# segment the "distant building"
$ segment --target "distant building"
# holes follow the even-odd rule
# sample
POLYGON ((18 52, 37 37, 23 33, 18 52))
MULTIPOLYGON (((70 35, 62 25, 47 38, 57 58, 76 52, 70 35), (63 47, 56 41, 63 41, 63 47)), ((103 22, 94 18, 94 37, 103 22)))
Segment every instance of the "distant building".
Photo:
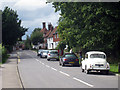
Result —
POLYGON ((40 44, 41 48, 48 49, 55 49, 57 47, 59 40, 60 42, 59 36, 57 32, 57 27, 53 28, 52 24, 50 22, 48 25, 48 31, 46 28, 46 24, 47 23, 43 22, 43 28, 40 32, 44 33, 43 34, 44 39, 44 43, 40 44))

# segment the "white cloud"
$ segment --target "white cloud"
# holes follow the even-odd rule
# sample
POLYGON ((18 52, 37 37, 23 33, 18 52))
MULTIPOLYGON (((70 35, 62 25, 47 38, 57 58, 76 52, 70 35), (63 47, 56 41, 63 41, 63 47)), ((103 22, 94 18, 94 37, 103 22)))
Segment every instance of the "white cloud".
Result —
POLYGON ((51 13, 50 15, 38 18, 35 19, 30 21, 26 20, 27 21, 22 21, 22 25, 24 26, 24 25, 29 28, 30 27, 34 27, 35 28, 39 27, 42 28, 42 22, 46 22, 46 26, 48 22, 49 23, 50 22, 54 25, 52 26, 57 26, 57 22, 60 16, 58 13, 51 13))
MULTIPOLYGON (((42 17, 42 16, 39 18, 37 18, 32 21, 33 20, 29 21, 23 21, 22 23, 23 27, 24 25, 29 28, 28 33, 27 31, 26 35, 30 35, 34 29, 35 28, 39 28, 37 27, 42 28, 43 27, 42 24, 42 22, 46 22, 46 28, 48 28, 48 23, 51 22, 51 23, 53 26, 53 27, 57 26, 57 22, 60 16, 58 13, 51 13, 47 16, 42 17)), ((27 38, 25 37, 27 36, 23 36, 23 39, 27 38)))
POLYGON ((13 7, 19 10, 25 10, 29 11, 36 10, 40 8, 43 8, 47 6, 46 1, 47 0, 19 0, 13 7))
MULTIPOLYGON (((59 13, 55 13, 54 10, 54 8, 52 8, 52 4, 51 3, 47 4, 46 5, 46 0, 0 0, 0 9, 2 9, 3 10, 5 6, 9 6, 7 7, 14 9, 12 10, 16 10, 19 17, 20 20, 21 18, 22 22, 22 26, 28 28, 29 28, 27 33, 26 34, 26 35, 30 35, 31 33, 34 29, 34 28, 38 28, 38 27, 42 28, 42 22, 46 22, 46 27, 48 27, 47 24, 49 22, 51 22, 54 27, 57 26, 57 22, 60 16, 59 13)), ((23 36, 23 39, 27 38, 25 37, 27 36, 23 36)))

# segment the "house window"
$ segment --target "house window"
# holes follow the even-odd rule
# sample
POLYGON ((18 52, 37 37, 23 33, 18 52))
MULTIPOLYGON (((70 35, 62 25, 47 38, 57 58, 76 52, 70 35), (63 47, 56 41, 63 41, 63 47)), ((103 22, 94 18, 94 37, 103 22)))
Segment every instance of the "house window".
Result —
POLYGON ((51 44, 49 44, 49 48, 51 48, 51 44))
POLYGON ((59 35, 57 33, 57 38, 59 38, 59 35))
POLYGON ((58 45, 57 41, 56 43, 56 47, 58 45))

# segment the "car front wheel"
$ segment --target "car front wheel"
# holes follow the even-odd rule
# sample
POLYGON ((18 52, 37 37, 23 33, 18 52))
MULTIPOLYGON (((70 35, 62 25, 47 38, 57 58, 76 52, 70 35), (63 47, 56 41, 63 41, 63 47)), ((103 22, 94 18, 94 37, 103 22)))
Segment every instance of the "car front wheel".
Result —
POLYGON ((85 66, 85 73, 88 74, 89 74, 89 70, 87 70, 87 66, 85 66))
POLYGON ((50 61, 50 59, 46 59, 49 61, 50 61))
POLYGON ((59 60, 59 64, 61 67, 61 62, 59 60))
POLYGON ((62 66, 65 66, 64 62, 63 64, 62 62, 62 66))
POLYGON ((84 72, 84 69, 82 69, 82 72, 84 72))

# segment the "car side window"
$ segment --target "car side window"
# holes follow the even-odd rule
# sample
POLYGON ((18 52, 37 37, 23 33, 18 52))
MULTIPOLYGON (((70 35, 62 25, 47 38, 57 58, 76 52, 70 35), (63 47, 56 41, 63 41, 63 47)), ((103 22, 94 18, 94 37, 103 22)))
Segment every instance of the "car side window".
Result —
POLYGON ((85 58, 88 59, 88 54, 85 54, 85 58))

